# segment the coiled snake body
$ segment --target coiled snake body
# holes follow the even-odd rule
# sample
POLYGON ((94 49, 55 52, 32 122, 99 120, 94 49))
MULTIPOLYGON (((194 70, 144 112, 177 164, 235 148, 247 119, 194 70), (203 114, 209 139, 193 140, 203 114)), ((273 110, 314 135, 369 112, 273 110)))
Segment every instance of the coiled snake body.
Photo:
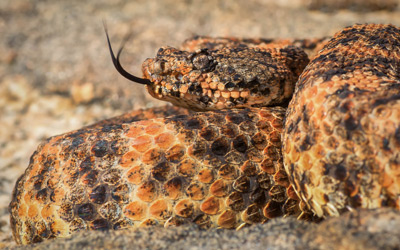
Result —
POLYGON ((11 221, 14 236, 18 244, 38 242, 44 239, 67 236, 75 231, 85 229, 113 229, 151 225, 172 226, 191 221, 202 227, 240 228, 244 225, 264 222, 273 217, 291 215, 310 220, 361 207, 374 208, 383 206, 400 207, 400 30, 394 26, 369 24, 349 27, 338 33, 330 40, 281 40, 277 41, 199 37, 185 42, 181 50, 165 46, 159 50, 156 58, 146 60, 143 65, 144 80, 131 75, 119 65, 119 54, 113 61, 118 70, 126 77, 145 85, 152 96, 192 110, 212 110, 207 112, 192 113, 180 108, 172 107, 144 112, 139 111, 107 120, 79 130, 50 138, 39 146, 31 158, 29 167, 17 182, 10 207, 11 221), (311 49, 316 46, 325 45, 310 63, 303 49, 311 49), (166 118, 158 118, 160 113, 170 115, 166 118), (292 96, 287 110, 283 109, 292 96))

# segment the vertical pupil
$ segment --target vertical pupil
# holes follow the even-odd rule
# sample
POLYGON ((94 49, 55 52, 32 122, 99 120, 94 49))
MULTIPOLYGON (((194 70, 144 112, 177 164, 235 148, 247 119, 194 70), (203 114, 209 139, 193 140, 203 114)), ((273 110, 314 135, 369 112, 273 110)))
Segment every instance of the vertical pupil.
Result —
POLYGON ((200 56, 196 56, 193 61, 194 66, 198 69, 201 69, 207 67, 207 66, 209 62, 209 61, 206 55, 198 55, 200 56))

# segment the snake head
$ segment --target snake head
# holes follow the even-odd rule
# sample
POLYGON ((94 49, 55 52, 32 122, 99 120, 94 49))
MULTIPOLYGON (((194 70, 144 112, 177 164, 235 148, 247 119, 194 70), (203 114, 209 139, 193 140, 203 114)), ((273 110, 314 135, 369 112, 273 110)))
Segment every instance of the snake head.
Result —
POLYGON ((143 63, 142 68, 144 77, 153 83, 146 86, 148 91, 153 97, 170 102, 175 105, 197 110, 210 110, 232 108, 242 108, 268 106, 283 104, 291 97, 299 74, 308 62, 307 56, 300 48, 292 46, 276 47, 278 46, 261 46, 253 47, 241 44, 237 46, 228 46, 216 49, 201 48, 193 52, 169 47, 160 48, 155 58, 149 58, 143 63))
POLYGON ((284 103, 291 97, 298 74, 304 68, 308 61, 307 55, 299 48, 292 46, 259 46, 253 47, 242 44, 235 46, 226 46, 216 49, 201 48, 194 51, 181 50, 171 47, 163 47, 159 49, 155 58, 146 59, 142 66, 143 79, 132 75, 123 69, 119 62, 120 49, 115 58, 109 43, 110 50, 115 67, 123 76, 135 82, 145 85, 150 95, 160 100, 167 101, 175 105, 198 111, 232 108, 245 108, 278 105, 284 103))

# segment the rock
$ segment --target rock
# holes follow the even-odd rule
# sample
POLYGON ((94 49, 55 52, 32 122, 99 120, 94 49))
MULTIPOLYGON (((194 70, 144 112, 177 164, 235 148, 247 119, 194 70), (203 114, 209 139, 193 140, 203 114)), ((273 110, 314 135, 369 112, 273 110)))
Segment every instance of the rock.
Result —
POLYGON ((76 233, 70 238, 51 240, 37 244, 22 247, 21 249, 122 249, 130 248, 141 249, 245 249, 348 249, 396 249, 400 244, 400 211, 388 209, 379 209, 375 210, 358 210, 338 217, 330 218, 318 224, 299 221, 292 218, 281 218, 272 220, 262 225, 255 225, 247 227, 238 231, 218 229, 210 230, 201 230, 194 226, 187 225, 179 227, 166 229, 157 227, 142 228, 138 230, 100 231, 88 231, 76 233))

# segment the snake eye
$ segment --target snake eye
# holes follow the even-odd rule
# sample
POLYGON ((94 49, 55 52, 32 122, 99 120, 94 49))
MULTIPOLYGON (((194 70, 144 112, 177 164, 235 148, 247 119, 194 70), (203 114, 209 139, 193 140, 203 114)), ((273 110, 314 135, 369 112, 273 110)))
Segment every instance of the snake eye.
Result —
POLYGON ((202 54, 195 56, 193 59, 193 64, 196 69, 203 69, 208 67, 210 63, 210 62, 207 55, 203 54, 202 54))
POLYGON ((209 70, 214 66, 214 62, 211 56, 209 55, 208 54, 206 50, 201 50, 199 53, 192 55, 191 59, 193 64, 194 68, 200 70, 209 70))

